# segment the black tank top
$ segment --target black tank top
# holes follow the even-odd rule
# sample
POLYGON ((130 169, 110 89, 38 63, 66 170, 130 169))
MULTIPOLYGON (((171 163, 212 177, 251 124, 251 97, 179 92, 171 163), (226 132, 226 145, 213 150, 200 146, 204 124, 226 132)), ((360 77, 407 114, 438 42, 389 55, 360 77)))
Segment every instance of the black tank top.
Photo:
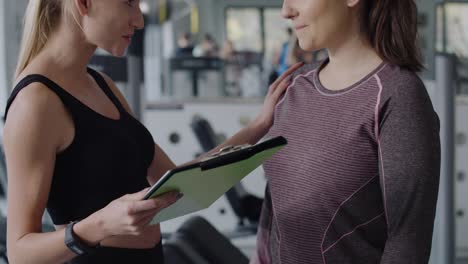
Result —
POLYGON ((53 81, 41 75, 29 75, 20 81, 14 89, 7 103, 5 114, 6 120, 8 110, 14 99, 21 90, 28 85, 35 82, 40 82, 57 94, 71 115, 75 128, 75 135, 72 143, 64 151, 57 154, 53 177, 47 205, 47 209, 54 223, 60 225, 85 218, 114 200, 126 194, 140 191, 149 185, 146 179, 148 168, 154 157, 154 141, 149 131, 126 111, 100 74, 89 67, 88 72, 117 108, 121 116, 117 121, 104 116, 96 112, 81 102, 53 81))

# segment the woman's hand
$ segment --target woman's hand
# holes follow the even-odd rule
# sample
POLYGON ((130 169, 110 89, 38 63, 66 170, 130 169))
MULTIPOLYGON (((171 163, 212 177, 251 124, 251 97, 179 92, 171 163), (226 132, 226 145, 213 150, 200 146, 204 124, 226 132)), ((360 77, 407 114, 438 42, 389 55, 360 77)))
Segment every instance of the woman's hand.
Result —
POLYGON ((171 205, 181 198, 181 195, 177 192, 173 192, 167 193, 156 198, 146 200, 142 200, 149 189, 149 187, 137 193, 125 195, 113 201, 104 208, 98 211, 101 221, 103 230, 107 236, 126 235, 141 235, 145 229, 149 224, 155 215, 165 208, 171 205))
POLYGON ((301 67, 304 63, 300 62, 291 67, 277 79, 274 83, 270 85, 261 111, 254 121, 254 126, 263 128, 263 129, 267 130, 273 125, 274 115, 274 111, 279 99, 289 86, 291 82, 291 74, 296 70, 301 67))

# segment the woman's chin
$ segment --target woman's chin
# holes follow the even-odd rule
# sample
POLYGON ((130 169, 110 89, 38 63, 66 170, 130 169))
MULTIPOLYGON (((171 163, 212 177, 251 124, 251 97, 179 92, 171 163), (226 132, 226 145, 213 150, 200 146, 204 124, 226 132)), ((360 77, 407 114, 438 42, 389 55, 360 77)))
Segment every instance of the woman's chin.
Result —
POLYGON ((125 57, 126 54, 125 51, 120 52, 114 53, 113 52, 113 56, 121 58, 121 57, 125 57))
POLYGON ((302 50, 307 52, 311 52, 323 49, 324 48, 319 45, 318 45, 312 41, 308 40, 307 41, 303 41, 299 40, 299 46, 302 50))
POLYGON ((120 47, 114 47, 112 48, 100 48, 102 49, 108 53, 108 54, 113 56, 116 57, 124 57, 126 53, 126 48, 120 47))
POLYGON ((124 57, 126 54, 126 48, 124 48, 118 47, 120 48, 115 48, 111 53, 113 56, 118 57, 124 57))

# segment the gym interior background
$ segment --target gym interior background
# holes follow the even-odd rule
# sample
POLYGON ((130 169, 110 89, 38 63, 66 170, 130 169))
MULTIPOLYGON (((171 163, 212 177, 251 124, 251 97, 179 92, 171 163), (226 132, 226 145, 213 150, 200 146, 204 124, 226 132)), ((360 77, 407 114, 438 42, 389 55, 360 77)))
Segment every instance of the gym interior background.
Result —
MULTIPOLYGON (((271 73, 275 66, 281 44, 288 40, 287 28, 290 24, 279 18, 282 0, 141 0, 141 8, 145 14, 146 28, 134 40, 126 58, 113 58, 98 49, 90 64, 111 76, 122 90, 138 116, 152 133, 155 139, 174 161, 179 164, 190 160, 240 129, 251 120, 261 106, 271 73)), ((443 153, 439 201, 432 250, 431 263, 436 264, 468 263, 468 121, 468 23, 468 1, 452 1, 418 0, 420 45, 423 50, 427 69, 421 75, 428 89, 442 122, 441 130, 443 153)), ((195 214, 210 222, 194 222, 213 233, 213 239, 235 258, 240 254, 250 256, 255 248, 255 208, 249 208, 261 201, 265 187, 265 180, 262 169, 258 169, 208 209, 195 214)), ((12 87, 11 82, 17 58, 26 0, 0 0, 0 109, 4 109, 7 97, 12 87)), ((174 234, 184 232, 183 228, 195 215, 188 216, 162 223, 166 246, 175 250, 184 251, 194 259, 197 251, 210 249, 192 249, 189 242, 182 247, 174 234)), ((5 184, 6 180, 3 156, 0 156, 0 215, 6 216, 5 184)), ((303 54, 308 60, 318 60, 322 54, 303 54)), ((0 236, 4 236, 5 230, 0 228, 0 236)), ((45 214, 44 225, 49 221, 45 214)), ((0 252, 4 245, 0 243, 0 252)))

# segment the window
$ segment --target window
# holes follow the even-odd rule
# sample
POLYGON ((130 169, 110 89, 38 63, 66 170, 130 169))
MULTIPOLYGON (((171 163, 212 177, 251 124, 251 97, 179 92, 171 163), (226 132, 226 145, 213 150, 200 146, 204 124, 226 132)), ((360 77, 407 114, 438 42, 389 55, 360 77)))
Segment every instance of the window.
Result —
POLYGON ((289 21, 281 17, 281 8, 234 7, 226 9, 226 26, 227 38, 233 42, 234 46, 237 51, 248 51, 263 53, 267 59, 271 59, 275 53, 288 38, 287 29, 289 26, 289 21))
POLYGON ((281 8, 265 8, 264 11, 265 39, 265 48, 264 52, 265 56, 268 61, 272 61, 274 58, 276 53, 280 52, 281 47, 283 43, 287 42, 289 37, 287 31, 288 27, 291 27, 289 21, 285 19, 281 16, 281 8))
POLYGON ((229 8, 226 13, 227 38, 233 42, 234 46, 237 51, 245 51, 262 52, 263 40, 262 36, 261 21, 261 10, 256 8, 229 8))

